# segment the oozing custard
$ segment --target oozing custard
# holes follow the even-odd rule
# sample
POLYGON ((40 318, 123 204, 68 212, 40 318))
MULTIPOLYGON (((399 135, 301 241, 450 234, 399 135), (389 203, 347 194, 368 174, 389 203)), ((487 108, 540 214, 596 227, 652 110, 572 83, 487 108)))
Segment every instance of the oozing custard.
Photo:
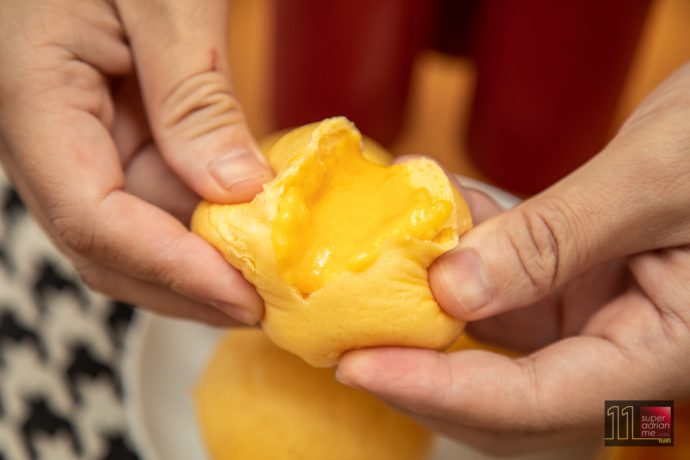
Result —
POLYGON ((462 330, 464 323, 446 314, 437 303, 429 286, 428 269, 436 258, 457 245, 459 237, 471 227, 471 217, 466 204, 440 166, 428 158, 420 157, 391 166, 388 153, 361 135, 351 122, 340 116, 289 131, 266 148, 268 160, 277 174, 251 202, 230 205, 201 202, 192 220, 192 229, 207 240, 255 286, 266 306, 261 328, 275 344, 301 357, 312 366, 334 366, 346 350, 378 346, 395 346, 443 349, 452 343, 462 330))
POLYGON ((431 241, 444 231, 453 205, 449 201, 432 197, 426 188, 411 186, 409 169, 401 165, 385 166, 370 161, 363 156, 354 139, 348 136, 321 150, 302 164, 300 173, 291 177, 286 183, 276 216, 272 224, 272 241, 282 277, 306 296, 319 289, 333 277, 345 270, 360 272, 366 269, 376 258, 387 241, 413 238, 431 241))

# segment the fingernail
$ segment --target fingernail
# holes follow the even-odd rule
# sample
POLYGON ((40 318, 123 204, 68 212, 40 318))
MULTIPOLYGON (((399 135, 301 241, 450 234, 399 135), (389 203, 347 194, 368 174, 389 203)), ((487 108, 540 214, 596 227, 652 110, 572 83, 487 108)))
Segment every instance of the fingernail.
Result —
POLYGON ((335 379, 342 384, 349 386, 351 386, 351 384, 349 380, 342 374, 339 368, 337 368, 335 374, 335 379))
POLYGON ((208 167, 211 174, 219 183, 224 189, 229 190, 241 183, 261 179, 269 179, 272 175, 266 164, 259 159, 254 153, 247 149, 236 149, 216 158, 210 162, 208 167))
POLYGON ((242 322, 249 325, 254 325, 258 323, 260 319, 257 315, 240 306, 228 303, 222 302, 210 302, 211 305, 222 312, 238 321, 242 322))
POLYGON ((362 350, 355 350, 348 352, 342 356, 336 369, 335 376, 337 381, 347 386, 359 389, 364 389, 367 382, 367 376, 376 371, 371 368, 371 361, 366 351, 362 350))
POLYGON ((449 293, 459 307, 466 313, 475 312, 490 302, 492 297, 492 290, 485 270, 477 253, 474 249, 463 249, 448 254, 440 259, 436 265, 440 275, 440 279, 447 293, 449 293))

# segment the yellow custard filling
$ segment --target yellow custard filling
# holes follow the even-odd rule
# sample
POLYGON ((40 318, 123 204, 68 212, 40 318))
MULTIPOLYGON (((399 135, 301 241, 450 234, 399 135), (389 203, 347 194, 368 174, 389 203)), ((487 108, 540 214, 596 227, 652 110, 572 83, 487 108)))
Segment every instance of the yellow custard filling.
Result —
POLYGON ((305 296, 321 288, 334 276, 345 270, 361 273, 376 259, 385 241, 415 238, 423 240, 432 240, 447 229, 445 225, 452 210, 452 203, 446 200, 433 198, 426 188, 412 186, 408 169, 401 165, 384 166, 370 161, 363 156, 353 139, 345 137, 312 157, 301 166, 299 174, 292 176, 286 184, 276 217, 272 223, 272 241, 281 275, 305 296))
POLYGON ((313 366, 326 367, 334 365, 346 350, 378 346, 400 346, 442 349, 451 344, 462 330, 464 323, 447 315, 433 298, 428 279, 428 268, 436 258, 457 245, 459 236, 471 228, 471 217, 466 204, 442 169, 430 159, 421 157, 390 166, 389 154, 359 133, 352 123, 340 116, 292 130, 264 144, 269 162, 277 175, 250 203, 224 204, 201 202, 192 220, 192 229, 207 240, 256 287, 266 306, 261 328, 275 344, 301 357, 313 366))

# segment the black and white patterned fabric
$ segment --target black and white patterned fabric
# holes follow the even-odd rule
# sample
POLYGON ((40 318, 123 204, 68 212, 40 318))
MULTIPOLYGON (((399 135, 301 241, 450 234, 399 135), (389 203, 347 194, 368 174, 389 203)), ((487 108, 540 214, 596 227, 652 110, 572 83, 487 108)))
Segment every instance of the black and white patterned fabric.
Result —
POLYGON ((0 169, 0 460, 60 460, 65 459, 124 460, 137 459, 127 428, 123 406, 123 389, 120 375, 125 333, 134 315, 131 306, 110 300, 87 289, 66 260, 46 237, 0 169))

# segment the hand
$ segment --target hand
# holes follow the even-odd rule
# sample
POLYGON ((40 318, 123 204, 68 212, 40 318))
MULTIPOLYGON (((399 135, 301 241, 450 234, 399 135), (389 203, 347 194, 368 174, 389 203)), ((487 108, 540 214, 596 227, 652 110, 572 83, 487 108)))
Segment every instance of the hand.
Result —
POLYGON ((449 354, 426 350, 390 348, 353 351, 342 357, 337 374, 343 382, 369 391, 412 414, 433 428, 487 450, 512 450, 515 443, 491 444, 497 434, 519 442, 519 449, 534 447, 530 437, 547 435, 553 442, 581 431, 603 426, 605 399, 672 399, 690 396, 690 180, 690 65, 686 65, 656 90, 630 118, 609 145, 591 161, 549 189, 504 214, 475 191, 466 195, 481 223, 462 239, 458 248, 436 260, 429 273, 434 296, 448 313, 470 322, 468 330, 479 339, 531 353, 516 360, 485 351, 462 351, 449 354))
POLYGON ((20 2, 0 0, 0 159, 26 203, 60 249, 70 258, 88 286, 121 300, 145 306, 159 312, 216 324, 255 323, 263 315, 263 303, 252 286, 209 245, 185 227, 199 196, 217 202, 235 202, 249 200, 271 176, 245 124, 239 105, 233 96, 227 54, 227 1, 161 0, 121 1, 91 0, 27 0, 20 2))

